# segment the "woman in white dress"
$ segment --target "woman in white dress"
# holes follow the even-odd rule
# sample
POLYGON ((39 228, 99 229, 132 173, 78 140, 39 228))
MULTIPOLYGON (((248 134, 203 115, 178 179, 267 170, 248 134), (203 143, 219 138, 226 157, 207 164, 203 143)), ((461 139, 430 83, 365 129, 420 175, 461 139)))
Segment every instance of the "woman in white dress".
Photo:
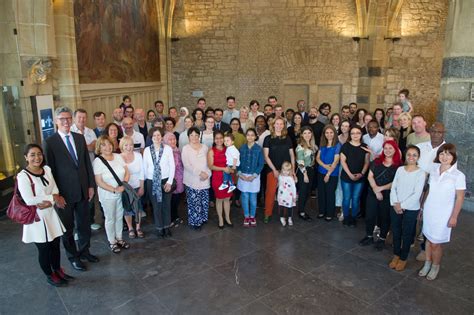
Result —
POLYGON ((25 243, 34 243, 38 249, 38 258, 40 266, 47 278, 47 282, 54 286, 62 286, 66 284, 68 280, 73 280, 74 278, 66 274, 60 266, 60 237, 65 232, 65 228, 53 207, 56 199, 59 198, 59 192, 49 167, 44 165, 43 149, 38 145, 34 144, 30 144, 25 147, 24 155, 27 163, 26 168, 17 175, 18 190, 26 205, 37 207, 36 211, 40 220, 31 224, 23 225, 23 234, 22 241, 25 243))
POLYGON ((202 132, 201 130, 200 138, 200 142, 208 147, 208 149, 211 149, 213 145, 214 141, 214 129, 213 131, 215 120, 214 122, 214 117, 209 116, 205 118, 205 128, 202 132))
POLYGON ((455 144, 445 143, 438 149, 434 163, 440 163, 434 165, 429 178, 429 189, 423 209, 423 227, 422 231, 426 239, 426 260, 424 266, 419 272, 419 276, 425 277, 429 280, 435 280, 440 268, 440 264, 442 256, 442 249, 441 244, 449 242, 452 228, 456 227, 459 214, 464 201, 464 195, 466 188, 466 182, 465 175, 457 169, 457 157, 455 144))

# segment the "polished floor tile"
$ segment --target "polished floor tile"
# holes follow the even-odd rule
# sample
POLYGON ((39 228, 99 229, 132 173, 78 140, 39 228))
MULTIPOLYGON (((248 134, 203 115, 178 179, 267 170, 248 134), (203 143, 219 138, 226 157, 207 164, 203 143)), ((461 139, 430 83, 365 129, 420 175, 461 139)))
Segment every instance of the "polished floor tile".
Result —
MULTIPOLYGON (((316 219, 309 223, 296 218, 294 227, 282 227, 276 215, 268 225, 262 222, 261 208, 258 212, 258 228, 243 228, 242 208, 232 208, 233 228, 218 229, 215 209, 211 209, 208 222, 201 231, 192 230, 184 224, 172 229, 173 237, 165 239, 157 237, 149 216, 144 223, 145 239, 128 239, 128 233, 124 231, 124 239, 130 242, 131 248, 115 255, 109 250, 104 230, 92 231, 91 252, 99 256, 100 263, 86 263, 88 272, 73 271, 62 249, 62 264, 66 271, 77 278, 68 287, 54 288, 48 285, 38 265, 36 246, 21 243, 22 226, 0 217, 0 239, 2 243, 0 254, 0 314, 207 314, 384 314, 421 314, 474 314, 474 250, 474 213, 462 213, 458 226, 453 230, 451 242, 444 246, 444 255, 438 280, 431 282, 416 275, 422 264, 415 259, 420 244, 411 249, 406 271, 400 273, 389 269, 387 265, 392 256, 390 244, 380 253, 372 247, 362 247, 357 244, 364 234, 364 222, 360 219, 357 228, 345 228, 337 220, 329 223, 316 219)), ((315 199, 311 199, 308 209, 314 209, 315 199)), ((315 218, 315 211, 309 211, 315 218)))

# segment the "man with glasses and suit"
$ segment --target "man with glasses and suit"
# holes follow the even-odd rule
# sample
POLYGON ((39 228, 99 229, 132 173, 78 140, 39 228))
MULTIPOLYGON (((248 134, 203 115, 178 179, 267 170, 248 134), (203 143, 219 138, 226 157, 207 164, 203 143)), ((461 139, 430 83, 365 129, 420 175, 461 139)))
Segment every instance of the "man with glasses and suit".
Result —
POLYGON ((45 140, 43 144, 47 164, 51 169, 60 193, 54 196, 55 205, 59 215, 66 229, 65 233, 62 237, 67 256, 75 270, 86 271, 86 266, 82 263, 81 258, 90 262, 99 262, 98 258, 89 252, 91 232, 88 203, 94 196, 95 181, 92 166, 84 136, 78 133, 71 132, 73 113, 68 107, 58 107, 55 112, 55 121, 58 127, 57 132, 45 140), (77 232, 77 247, 75 241, 74 232, 77 232))

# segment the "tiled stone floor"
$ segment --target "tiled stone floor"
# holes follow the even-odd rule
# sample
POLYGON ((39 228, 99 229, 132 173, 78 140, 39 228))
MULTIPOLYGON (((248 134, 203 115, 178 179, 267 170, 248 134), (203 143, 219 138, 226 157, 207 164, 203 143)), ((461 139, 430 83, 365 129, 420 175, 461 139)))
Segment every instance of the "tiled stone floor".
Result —
POLYGON ((432 282, 417 277, 416 272, 422 265, 413 258, 416 250, 412 251, 407 270, 401 273, 388 269, 387 264, 391 257, 390 247, 379 253, 370 247, 359 247, 358 242, 363 236, 363 221, 356 229, 345 228, 338 222, 315 221, 311 223, 295 220, 295 226, 283 228, 275 219, 266 226, 260 219, 257 228, 241 228, 241 209, 232 209, 235 228, 218 229, 213 208, 209 222, 202 231, 194 231, 184 226, 173 229, 172 239, 162 240, 151 234, 152 225, 146 225, 147 237, 143 240, 131 240, 132 248, 118 255, 109 252, 103 230, 94 232, 91 251, 102 259, 98 264, 88 264, 89 270, 81 273, 73 271, 63 255, 63 266, 78 279, 65 288, 54 288, 48 285, 37 264, 36 247, 21 243, 21 227, 4 218, 0 219, 1 254, 0 259, 0 314, 176 314, 343 314, 347 313, 370 314, 474 314, 474 213, 462 213, 458 228, 454 229, 452 242, 447 246, 439 278, 432 282))

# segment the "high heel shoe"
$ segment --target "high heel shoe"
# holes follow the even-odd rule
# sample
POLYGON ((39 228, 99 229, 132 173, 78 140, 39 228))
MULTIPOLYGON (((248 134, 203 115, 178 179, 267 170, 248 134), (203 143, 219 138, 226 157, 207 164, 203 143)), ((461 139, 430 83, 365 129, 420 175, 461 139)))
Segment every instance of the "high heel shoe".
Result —
POLYGON ((228 223, 226 220, 224 224, 225 224, 225 226, 229 227, 233 227, 233 224, 232 223, 228 223))

